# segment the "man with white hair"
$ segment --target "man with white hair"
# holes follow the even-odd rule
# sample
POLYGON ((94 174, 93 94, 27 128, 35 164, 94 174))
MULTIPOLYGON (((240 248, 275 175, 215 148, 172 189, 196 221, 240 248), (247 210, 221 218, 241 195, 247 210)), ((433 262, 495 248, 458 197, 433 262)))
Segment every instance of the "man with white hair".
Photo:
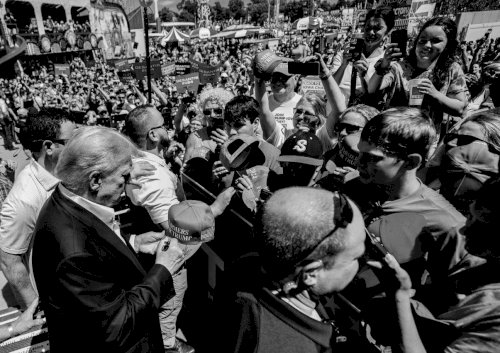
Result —
POLYGON ((143 237, 128 239, 121 233, 112 207, 118 203, 130 178, 132 167, 132 155, 137 151, 130 141, 114 130, 102 127, 81 127, 70 139, 61 154, 56 169, 56 175, 62 180, 41 211, 34 232, 33 255, 33 271, 50 330, 50 344, 52 352, 120 352, 164 352, 157 312, 161 304, 175 295, 171 274, 176 272, 184 261, 184 255, 175 239, 161 239, 156 249, 155 263, 147 273, 136 256, 136 251, 145 252, 155 238, 150 241, 143 237))

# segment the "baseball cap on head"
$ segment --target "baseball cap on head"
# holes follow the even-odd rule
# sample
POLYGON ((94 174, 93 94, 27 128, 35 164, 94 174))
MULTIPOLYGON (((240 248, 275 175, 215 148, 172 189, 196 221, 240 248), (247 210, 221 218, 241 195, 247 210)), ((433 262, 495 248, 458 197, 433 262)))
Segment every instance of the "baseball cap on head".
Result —
POLYGON ((286 139, 281 150, 281 154, 277 161, 282 162, 293 162, 317 166, 321 166, 323 162, 322 158, 323 150, 320 140, 314 133, 310 132, 299 131, 286 139))
POLYGON ((277 73, 282 74, 288 76, 292 76, 294 75, 290 73, 288 69, 288 62, 281 62, 275 69, 273 72, 273 74, 277 73))
POLYGON ((215 224, 215 219, 210 207, 206 204, 200 201, 194 200, 186 200, 178 204, 171 206, 168 212, 169 233, 173 237, 179 240, 179 242, 186 244, 196 244, 209 241, 214 238, 215 224))
MULTIPOLYGON (((260 52, 254 57, 252 65, 255 75, 260 78, 266 79, 270 79, 270 76, 274 73, 278 66, 286 62, 291 61, 291 59, 281 57, 277 56, 274 52, 268 49, 260 52)), ((290 75, 286 64, 286 71, 285 75, 290 75)), ((284 71, 284 69, 279 69, 284 71)))

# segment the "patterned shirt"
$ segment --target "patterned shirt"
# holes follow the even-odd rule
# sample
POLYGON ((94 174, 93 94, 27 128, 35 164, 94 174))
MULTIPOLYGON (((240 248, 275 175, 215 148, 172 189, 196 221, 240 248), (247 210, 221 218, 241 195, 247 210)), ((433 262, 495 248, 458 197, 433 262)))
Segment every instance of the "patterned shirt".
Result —
POLYGON ((2 205, 8 194, 12 188, 12 182, 4 175, 0 173, 0 206, 2 205))
MULTIPOLYGON (((383 85, 388 87, 386 90, 387 94, 386 103, 384 109, 392 107, 409 106, 409 80, 419 78, 428 78, 432 81, 433 71, 418 72, 409 62, 407 58, 401 61, 393 63, 390 72, 383 77, 383 85)), ((447 76, 443 83, 443 86, 438 90, 443 94, 450 98, 454 98, 461 93, 465 93, 468 99, 469 94, 464 73, 461 67, 458 63, 454 62, 449 68, 447 76)), ((424 96, 421 109, 427 113, 438 128, 443 120, 444 112, 442 106, 429 96, 424 96)))

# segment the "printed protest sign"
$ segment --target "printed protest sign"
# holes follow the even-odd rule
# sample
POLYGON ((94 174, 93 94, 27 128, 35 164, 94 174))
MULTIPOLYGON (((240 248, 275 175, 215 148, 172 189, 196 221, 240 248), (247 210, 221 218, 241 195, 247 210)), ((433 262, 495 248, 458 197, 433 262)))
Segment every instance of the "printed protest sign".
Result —
POLYGON ((117 71, 119 72, 117 73, 119 78, 122 83, 129 83, 129 82, 134 80, 136 76, 135 75, 135 71, 130 67, 127 68, 122 70, 117 71))
POLYGON ((377 5, 380 6, 384 5, 391 6, 393 9, 396 17, 393 30, 407 29, 409 21, 409 17, 410 7, 413 0, 383 0, 377 5))
POLYGON ((175 72, 175 63, 172 63, 168 62, 163 64, 162 63, 161 70, 162 76, 164 76, 173 75, 175 72))
MULTIPOLYGON (((137 79, 140 80, 145 79, 147 76, 147 67, 146 62, 140 62, 142 63, 137 63, 133 64, 133 66, 135 73, 137 79)), ((161 70, 161 65, 160 60, 151 60, 150 64, 151 70, 151 77, 154 78, 161 78, 162 75, 161 70)))
POLYGON ((199 70, 199 66, 204 64, 200 62, 193 59, 194 58, 190 58, 188 59, 191 66, 191 72, 198 72, 199 70))
POLYGON ((176 86, 178 93, 182 93, 186 90, 192 92, 197 93, 199 84, 200 84, 200 81, 198 73, 193 73, 189 74, 180 76, 176 76, 176 86))
POLYGON ((64 75, 69 76, 70 74, 70 65, 68 64, 54 64, 54 76, 56 77, 59 75, 64 75))
POLYGON ((199 75, 200 83, 203 84, 211 83, 212 84, 217 84, 217 83, 219 79, 219 71, 220 65, 214 66, 212 66, 203 64, 199 66, 199 75))
POLYGON ((119 70, 123 68, 125 66, 129 66, 128 61, 127 59, 123 59, 121 60, 116 60, 114 63, 114 67, 118 69, 119 70))
POLYGON ((191 65, 190 63, 186 63, 176 62, 175 65, 175 75, 185 75, 189 73, 190 73, 191 65))
POLYGON ((326 93, 325 92, 320 78, 315 76, 306 76, 306 77, 302 79, 302 82, 301 89, 303 93, 309 92, 313 92, 317 93, 322 96, 326 93))

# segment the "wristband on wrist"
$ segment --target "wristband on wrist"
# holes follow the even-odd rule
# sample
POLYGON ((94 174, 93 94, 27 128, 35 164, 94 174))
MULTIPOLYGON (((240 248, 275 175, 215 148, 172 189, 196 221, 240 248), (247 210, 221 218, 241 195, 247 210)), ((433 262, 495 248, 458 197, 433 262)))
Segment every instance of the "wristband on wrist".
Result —
POLYGON ((390 67, 386 68, 382 68, 381 66, 383 59, 379 59, 374 66, 376 74, 380 76, 385 76, 390 71, 390 67))
POLYGON ((332 74, 331 70, 330 69, 325 75, 321 76, 320 75, 320 79, 323 81, 326 80, 333 75, 332 74))

